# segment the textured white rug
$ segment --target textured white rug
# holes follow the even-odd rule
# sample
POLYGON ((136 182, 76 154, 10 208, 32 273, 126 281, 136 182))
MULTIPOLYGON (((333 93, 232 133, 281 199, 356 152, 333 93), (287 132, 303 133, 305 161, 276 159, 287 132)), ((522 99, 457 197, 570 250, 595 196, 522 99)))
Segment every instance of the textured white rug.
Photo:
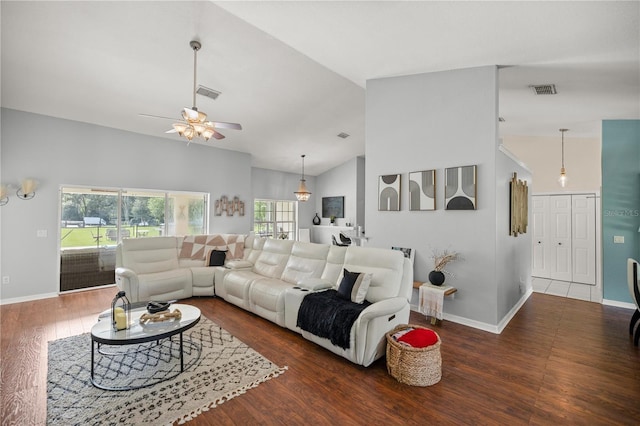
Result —
MULTIPOLYGON (((90 334, 85 334, 49 342, 48 355, 47 395, 47 425, 108 425, 181 424, 212 408, 257 386, 262 383, 283 373, 287 367, 279 367, 211 321, 202 316, 201 322, 184 334, 185 344, 184 351, 185 371, 173 379, 144 388, 131 391, 106 391, 94 387, 90 382, 91 346, 90 334), (200 357, 195 345, 199 345, 201 349, 200 357)), ((178 336, 174 336, 174 341, 164 340, 159 346, 155 343, 118 347, 101 347, 125 353, 115 357, 96 354, 95 378, 101 383, 113 386, 138 385, 174 374, 179 370, 178 336)))

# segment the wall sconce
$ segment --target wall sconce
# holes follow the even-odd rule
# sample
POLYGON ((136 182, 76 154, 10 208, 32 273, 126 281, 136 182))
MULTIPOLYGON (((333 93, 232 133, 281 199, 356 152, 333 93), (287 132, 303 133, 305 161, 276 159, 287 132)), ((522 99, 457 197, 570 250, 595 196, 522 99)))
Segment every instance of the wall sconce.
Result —
POLYGON ((16 195, 23 200, 27 200, 32 199, 35 195, 35 191, 37 186, 37 182, 34 179, 28 178, 22 180, 20 188, 16 191, 16 195))
POLYGON ((7 194, 9 189, 8 185, 2 184, 0 186, 0 206, 4 206, 8 203, 9 199, 7 194))

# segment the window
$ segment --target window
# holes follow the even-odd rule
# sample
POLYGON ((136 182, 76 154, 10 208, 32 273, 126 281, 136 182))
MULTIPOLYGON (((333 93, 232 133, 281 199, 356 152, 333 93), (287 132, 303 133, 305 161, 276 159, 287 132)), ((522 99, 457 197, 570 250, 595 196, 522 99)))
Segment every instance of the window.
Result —
POLYGON ((274 238, 295 240, 297 235, 297 202, 293 201, 279 200, 264 200, 256 199, 254 202, 254 231, 257 236, 274 238))
POLYGON ((62 187, 61 192, 61 208, 60 251, 61 255, 60 290, 67 291, 115 283, 115 247, 122 238, 140 238, 167 235, 205 234, 208 229, 208 193, 189 193, 119 189, 72 187, 62 187))

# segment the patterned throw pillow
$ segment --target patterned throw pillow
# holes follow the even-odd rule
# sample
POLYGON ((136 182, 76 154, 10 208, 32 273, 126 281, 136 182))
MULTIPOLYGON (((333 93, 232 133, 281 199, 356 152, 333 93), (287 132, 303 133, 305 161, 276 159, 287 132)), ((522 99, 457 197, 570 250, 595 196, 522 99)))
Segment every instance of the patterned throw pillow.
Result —
POLYGON ((366 297, 367 292, 371 282, 372 275, 367 273, 350 272, 345 268, 343 272, 343 277, 337 291, 339 296, 352 302, 362 304, 366 297))

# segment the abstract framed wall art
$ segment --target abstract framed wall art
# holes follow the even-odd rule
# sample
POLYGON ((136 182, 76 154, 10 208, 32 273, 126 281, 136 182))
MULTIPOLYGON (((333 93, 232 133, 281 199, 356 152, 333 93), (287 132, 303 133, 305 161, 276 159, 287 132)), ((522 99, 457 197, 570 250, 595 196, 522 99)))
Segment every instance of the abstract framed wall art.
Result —
POLYGON ((378 192, 379 194, 379 211, 400 211, 400 192, 401 174, 395 174, 393 175, 383 175, 379 176, 378 192))
POLYGON ((468 166, 448 168, 445 171, 445 210, 477 210, 477 166, 472 166, 468 166))
POLYGON ((526 233, 528 224, 528 189, 527 182, 517 178, 517 173, 514 172, 510 184, 510 235, 516 237, 520 234, 526 233))
POLYGON ((344 218, 344 196, 340 196, 336 197, 322 197, 322 217, 327 218, 334 216, 337 218, 344 218))
POLYGON ((426 170, 409 173, 409 211, 432 210, 436 209, 436 170, 426 170))

